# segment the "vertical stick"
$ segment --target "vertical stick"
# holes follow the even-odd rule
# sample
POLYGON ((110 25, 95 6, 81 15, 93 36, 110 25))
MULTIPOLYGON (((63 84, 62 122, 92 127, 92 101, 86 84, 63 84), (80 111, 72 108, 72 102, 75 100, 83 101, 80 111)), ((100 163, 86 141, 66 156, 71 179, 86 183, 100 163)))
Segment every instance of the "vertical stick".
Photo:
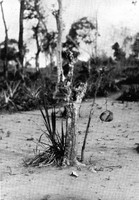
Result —
POLYGON ((85 161, 84 160, 84 153, 86 144, 87 138, 89 131, 89 129, 92 117, 94 111, 94 107, 97 93, 100 86, 100 85, 102 78, 102 74, 100 74, 100 76, 98 78, 97 85, 96 83, 96 88, 93 101, 91 107, 89 114, 87 126, 86 128, 85 135, 82 147, 81 154, 81 162, 85 161))

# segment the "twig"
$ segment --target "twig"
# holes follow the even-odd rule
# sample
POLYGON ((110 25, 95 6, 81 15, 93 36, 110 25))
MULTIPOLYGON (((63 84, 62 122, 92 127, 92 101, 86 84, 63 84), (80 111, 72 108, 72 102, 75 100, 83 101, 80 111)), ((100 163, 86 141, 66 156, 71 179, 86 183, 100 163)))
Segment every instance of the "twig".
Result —
POLYGON ((94 107, 97 93, 100 86, 100 85, 102 78, 103 73, 100 73, 100 75, 97 82, 96 86, 96 90, 95 91, 93 100, 90 111, 88 119, 87 127, 86 128, 85 135, 82 147, 81 154, 81 162, 85 161, 84 160, 84 153, 86 144, 87 138, 89 131, 89 129, 93 113, 94 113, 94 107))

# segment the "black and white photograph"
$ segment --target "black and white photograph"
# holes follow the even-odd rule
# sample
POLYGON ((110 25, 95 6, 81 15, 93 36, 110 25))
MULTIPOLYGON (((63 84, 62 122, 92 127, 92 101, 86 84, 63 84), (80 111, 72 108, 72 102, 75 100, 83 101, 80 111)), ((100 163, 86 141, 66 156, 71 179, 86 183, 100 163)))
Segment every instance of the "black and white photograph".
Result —
POLYGON ((139 200, 139 0, 0 0, 0 200, 139 200))

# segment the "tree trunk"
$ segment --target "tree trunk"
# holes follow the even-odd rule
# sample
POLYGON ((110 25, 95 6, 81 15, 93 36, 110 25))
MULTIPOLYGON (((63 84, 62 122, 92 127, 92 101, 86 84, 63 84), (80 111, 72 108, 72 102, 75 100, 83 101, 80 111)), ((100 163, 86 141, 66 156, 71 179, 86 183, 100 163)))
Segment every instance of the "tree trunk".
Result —
POLYGON ((63 25, 62 18, 62 0, 58 0, 59 9, 58 10, 55 15, 57 24, 58 35, 57 44, 57 64, 58 76, 57 80, 58 78, 58 84, 61 80, 62 79, 63 81, 63 77, 62 62, 62 29, 63 25))
POLYGON ((67 121, 66 128, 66 136, 65 153, 64 158, 63 165, 74 165, 74 164, 76 161, 76 153, 77 155, 76 150, 77 152, 76 147, 76 118, 75 109, 76 109, 75 105, 71 103, 72 104, 68 104, 66 105, 67 115, 67 119, 66 123, 67 121))
POLYGON ((62 61, 62 0, 58 0, 59 10, 56 12, 54 14, 56 18, 58 32, 57 47, 57 61, 58 77, 56 89, 54 96, 55 98, 65 100, 66 102, 66 106, 65 106, 67 111, 66 126, 65 152, 64 154, 63 165, 65 166, 69 165, 71 166, 76 164, 77 162, 77 132, 76 130, 77 126, 77 122, 79 115, 79 111, 81 104, 83 98, 86 92, 87 87, 87 83, 80 83, 78 87, 73 86, 73 78, 74 64, 75 64, 74 60, 73 53, 69 51, 67 55, 69 56, 69 71, 65 78, 63 74, 62 61), (73 90, 74 88, 75 95, 75 99, 73 102, 73 90))
POLYGON ((57 83, 54 95, 54 98, 56 98, 56 94, 59 92, 59 88, 62 83, 63 86, 63 79, 64 79, 63 75, 62 60, 62 30, 63 32, 62 27, 63 27, 62 24, 63 24, 62 19, 62 0, 57 0, 58 2, 58 7, 59 7, 57 11, 53 12, 54 17, 55 15, 57 27, 58 32, 57 43, 57 83))
POLYGON ((65 154, 64 156, 63 165, 73 166, 74 165, 77 163, 77 151, 78 147, 77 140, 78 142, 77 133, 77 123, 79 116, 79 112, 82 101, 83 98, 86 92, 87 87, 87 83, 85 83, 80 89, 79 93, 77 93, 76 99, 77 100, 72 103, 67 103, 66 107, 67 111, 67 117, 66 134, 67 134, 66 137, 65 154))
POLYGON ((38 34, 39 30, 39 26, 40 22, 39 21, 37 25, 34 29, 34 35, 35 37, 37 50, 35 58, 36 70, 37 71, 39 71, 39 55, 41 51, 41 48, 39 42, 38 34))
POLYGON ((24 50, 23 35, 23 25, 24 11, 24 6, 25 0, 20 0, 20 11, 19 26, 19 40, 18 44, 19 52, 19 60, 21 64, 22 68, 23 68, 24 55, 24 50))
POLYGON ((40 50, 38 48, 35 59, 36 71, 38 72, 40 67, 39 66, 39 58, 40 50))
POLYGON ((96 13, 96 27, 95 40, 95 57, 97 60, 98 52, 98 18, 97 14, 99 13, 96 13))
POLYGON ((7 80, 8 76, 8 61, 7 57, 8 51, 8 31, 5 19, 4 14, 2 3, 4 2, 0 2, 1 7, 2 17, 4 25, 5 31, 5 45, 4 46, 5 50, 5 54, 4 58, 5 56, 4 63, 4 75, 7 80))
POLYGON ((52 77, 53 73, 52 75, 54 64, 53 56, 53 52, 52 48, 50 46, 51 49, 49 50, 50 54, 50 77, 52 77))

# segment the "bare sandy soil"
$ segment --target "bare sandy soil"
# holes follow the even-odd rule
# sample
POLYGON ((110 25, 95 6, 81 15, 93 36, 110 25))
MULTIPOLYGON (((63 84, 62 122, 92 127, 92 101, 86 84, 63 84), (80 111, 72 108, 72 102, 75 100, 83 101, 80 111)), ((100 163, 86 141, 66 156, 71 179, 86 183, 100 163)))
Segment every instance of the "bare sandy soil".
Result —
MULTIPOLYGON (((2 200, 139 200, 139 155, 135 150, 135 143, 139 143, 139 103, 126 103, 122 104, 112 99, 112 98, 108 100, 108 109, 114 113, 114 120, 111 122, 104 122, 100 121, 99 116, 106 108, 105 99, 97 99, 94 115, 92 119, 85 154, 86 167, 82 167, 81 169, 74 167, 62 169, 54 167, 31 167, 25 168, 23 165, 23 159, 33 155, 33 149, 35 149, 36 145, 31 138, 38 139, 42 132, 40 129, 44 129, 43 120, 39 111, 26 112, 13 114, 1 114, 0 118, 0 198, 2 200), (73 170, 78 174, 78 177, 69 176, 73 170)), ((81 113, 81 117, 78 122, 78 131, 79 137, 78 141, 79 147, 79 156, 81 148, 88 117, 91 101, 90 99, 89 101, 82 104, 81 113)))

